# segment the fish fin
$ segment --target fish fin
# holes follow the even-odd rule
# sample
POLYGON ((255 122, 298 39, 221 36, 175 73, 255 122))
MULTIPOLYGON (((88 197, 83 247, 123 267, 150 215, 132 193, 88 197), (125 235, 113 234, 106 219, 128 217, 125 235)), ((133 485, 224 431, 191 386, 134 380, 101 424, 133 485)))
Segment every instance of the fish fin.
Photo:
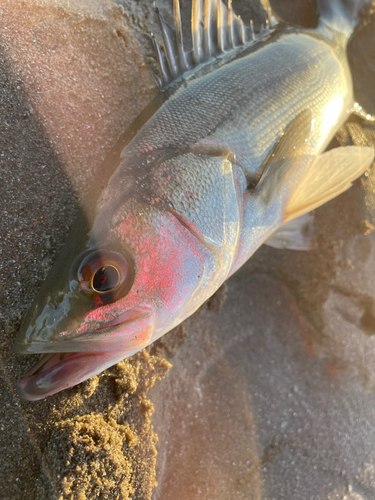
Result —
POLYGON ((282 225, 263 243, 274 248, 281 249, 300 250, 298 251, 310 250, 315 247, 314 230, 314 218, 312 213, 307 213, 282 225))
POLYGON ((306 162, 311 162, 313 157, 306 154, 308 143, 311 134, 312 120, 312 114, 310 110, 303 110, 287 127, 276 144, 270 152, 264 162, 260 178, 255 185, 252 182, 249 187, 250 189, 254 188, 258 191, 266 206, 271 205, 275 197, 279 198, 279 191, 282 186, 289 185, 290 172, 299 172, 306 162))
POLYGON ((312 114, 310 110, 306 109, 297 115, 297 116, 287 127, 267 157, 263 164, 263 175, 269 166, 275 165, 285 161, 285 160, 298 158, 302 156, 306 153, 309 139, 311 135, 312 125, 312 114))
POLYGON ((374 158, 374 149, 370 147, 347 146, 333 149, 305 162, 305 168, 302 177, 299 174, 300 179, 293 183, 290 196, 288 197, 285 209, 283 222, 287 222, 315 209, 339 195, 351 187, 352 183, 370 167, 374 158))
MULTIPOLYGON (((180 79, 184 74, 213 60, 229 53, 237 54, 240 50, 265 39, 270 35, 275 25, 275 19, 272 15, 261 28, 259 33, 255 33, 253 21, 247 27, 240 17, 235 14, 232 9, 232 0, 228 0, 228 6, 221 0, 192 0, 191 31, 193 49, 188 52, 184 46, 180 8, 180 0, 173 0, 174 25, 173 29, 165 22, 159 10, 155 8, 163 41, 162 48, 158 43, 152 33, 151 36, 161 76, 154 75, 161 90, 165 90, 173 83, 180 79)), ((270 8, 268 14, 270 16, 270 8)))
POLYGON ((358 23, 358 17, 361 10, 365 5, 371 3, 371 0, 317 0, 317 4, 320 18, 324 23, 326 25, 337 31, 344 33, 349 37, 358 23))
POLYGON ((276 204, 280 204, 279 211, 283 215, 279 225, 297 218, 315 209, 347 190, 351 185, 364 171, 370 167, 374 157, 374 149, 370 147, 362 147, 352 146, 336 148, 317 156, 306 154, 311 130, 311 114, 310 110, 303 110, 289 125, 274 148, 265 160, 262 176, 255 188, 255 192, 266 208, 276 204))

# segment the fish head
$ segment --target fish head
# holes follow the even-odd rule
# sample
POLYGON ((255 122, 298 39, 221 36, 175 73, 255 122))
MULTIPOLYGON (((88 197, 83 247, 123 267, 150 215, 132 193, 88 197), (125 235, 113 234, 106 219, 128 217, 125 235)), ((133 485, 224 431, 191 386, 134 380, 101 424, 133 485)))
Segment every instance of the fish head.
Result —
POLYGON ((27 400, 37 400, 77 384, 143 348, 171 329, 192 313, 202 302, 199 298, 205 273, 206 261, 205 249, 199 241, 171 212, 152 203, 132 200, 124 203, 105 204, 89 232, 80 227, 76 228, 73 236, 43 285, 22 325, 15 344, 15 350, 19 353, 49 353, 41 362, 21 379, 18 388, 21 397, 27 400))

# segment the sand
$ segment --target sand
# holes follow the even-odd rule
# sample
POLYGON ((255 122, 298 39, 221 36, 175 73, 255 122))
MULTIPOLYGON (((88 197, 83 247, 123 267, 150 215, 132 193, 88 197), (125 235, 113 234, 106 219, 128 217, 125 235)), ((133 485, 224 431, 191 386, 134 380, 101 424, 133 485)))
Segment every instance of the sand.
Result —
MULTIPOLYGON (((0 0, 0 156, 2 215, 0 231, 1 271, 0 319, 1 364, 0 393, 1 499, 82 499, 187 500, 347 498, 353 500, 374 498, 375 445, 373 409, 375 365, 375 292, 371 277, 374 268, 375 176, 371 170, 351 190, 316 212, 317 249, 300 254, 263 247, 198 313, 153 346, 75 388, 36 403, 21 402, 13 389, 18 378, 36 362, 34 356, 14 356, 11 346, 21 321, 62 246, 76 217, 93 202, 89 192, 99 192, 108 174, 116 165, 116 144, 144 106, 158 94, 147 65, 155 65, 146 32, 158 32, 151 2, 119 1, 125 9, 108 1, 0 0), (99 169, 106 158, 105 174, 99 169)), ((375 115, 374 8, 367 10, 349 48, 357 99, 375 115)), ((354 117, 339 132, 333 144, 375 144, 375 128, 354 117)), ((264 13, 255 1, 237 6, 245 18, 258 12, 257 23, 264 13)), ((292 11, 305 24, 310 2, 292 11)), ((274 1, 280 15, 286 16, 285 5, 274 1)), ((183 11, 188 12, 190 2, 183 2, 183 11)))

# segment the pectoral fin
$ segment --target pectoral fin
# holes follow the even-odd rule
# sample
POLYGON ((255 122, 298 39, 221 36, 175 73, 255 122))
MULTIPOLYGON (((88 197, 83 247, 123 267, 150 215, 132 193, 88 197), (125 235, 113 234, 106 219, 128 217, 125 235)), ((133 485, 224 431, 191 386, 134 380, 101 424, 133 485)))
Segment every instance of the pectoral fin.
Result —
POLYGON ((267 208, 272 206, 281 212, 282 216, 280 224, 293 220, 311 211, 329 201, 348 189, 352 184, 365 170, 369 168, 374 158, 374 149, 370 147, 362 147, 352 146, 336 148, 317 156, 308 155, 308 146, 311 130, 311 114, 310 110, 304 110, 293 120, 265 161, 262 177, 254 190, 267 208))
POLYGON ((374 149, 370 147, 363 147, 350 146, 333 149, 323 154, 304 162, 305 163, 303 175, 297 175, 295 182, 290 178, 291 185, 290 194, 286 203, 283 222, 287 222, 311 211, 329 201, 345 191, 351 186, 353 182, 369 168, 374 158, 374 149))
POLYGON ((254 187, 261 190, 266 203, 268 204, 280 185, 284 183, 284 176, 292 167, 305 161, 307 148, 311 133, 312 119, 311 111, 306 109, 301 112, 287 127, 263 163, 261 171, 256 182, 249 182, 249 188, 254 187), (263 188, 265 183, 267 183, 266 189, 263 188), (274 186, 270 184, 272 182, 274 186))
POLYGON ((301 113, 289 126, 265 161, 261 178, 255 186, 249 188, 244 201, 242 235, 234 264, 231 270, 232 275, 264 242, 280 248, 307 249, 313 241, 308 226, 304 226, 306 219, 300 217, 332 199, 350 187, 352 182, 369 168, 374 158, 374 148, 351 146, 332 150, 317 156, 309 155, 309 123, 311 116, 307 110, 301 113), (298 218, 294 224, 285 224, 298 218))

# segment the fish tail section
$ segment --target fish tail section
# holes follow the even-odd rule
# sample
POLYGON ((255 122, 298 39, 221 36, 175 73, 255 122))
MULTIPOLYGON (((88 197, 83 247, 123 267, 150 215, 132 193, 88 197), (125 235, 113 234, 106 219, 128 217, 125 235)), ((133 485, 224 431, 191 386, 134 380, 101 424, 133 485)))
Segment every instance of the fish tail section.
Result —
POLYGON ((318 0, 318 9, 321 22, 329 26, 335 30, 344 33, 348 37, 350 36, 357 24, 359 12, 368 3, 370 3, 370 0, 318 0))

